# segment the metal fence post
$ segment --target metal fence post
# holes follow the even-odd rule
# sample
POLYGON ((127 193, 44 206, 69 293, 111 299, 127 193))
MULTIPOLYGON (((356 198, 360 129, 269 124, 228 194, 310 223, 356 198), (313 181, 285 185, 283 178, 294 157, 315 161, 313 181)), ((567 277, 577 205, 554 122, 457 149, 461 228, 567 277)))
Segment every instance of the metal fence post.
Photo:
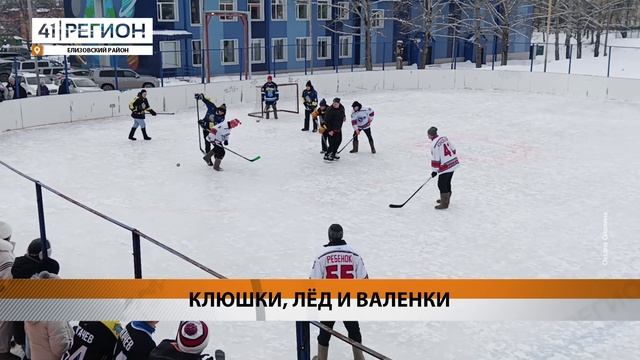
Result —
POLYGON ((304 62, 304 72, 306 76, 307 74, 307 56, 308 48, 305 40, 305 45, 304 62))
POLYGON ((239 47, 240 56, 239 57, 240 62, 239 65, 240 70, 239 73, 239 80, 242 81, 243 63, 244 59, 243 56, 243 48, 241 47, 239 47))
POLYGON ((384 41, 383 43, 383 48, 382 65, 382 69, 384 72, 385 68, 385 64, 386 52, 386 47, 384 41))
POLYGON ((201 56, 200 60, 201 68, 201 78, 202 84, 205 84, 205 73, 204 54, 204 48, 202 45, 200 51, 201 56))
POLYGON ((305 321, 297 321, 296 324, 297 353, 297 360, 310 360, 310 327, 309 322, 305 321))
POLYGON ((68 65, 67 56, 65 55, 63 59, 64 59, 64 82, 67 92, 69 92, 68 85, 69 87, 68 78, 68 65))
POLYGON ((140 236, 135 229, 132 233, 133 259, 134 257, 134 276, 137 280, 142 278, 142 264, 141 255, 140 236))
POLYGON ((531 57, 530 68, 530 72, 533 72, 533 68, 534 60, 536 56, 536 47, 538 47, 534 44, 532 44, 530 45, 531 49, 531 57))
POLYGON ((115 57, 116 56, 112 56, 112 60, 114 65, 114 78, 116 90, 119 90, 118 73, 117 63, 115 57))
POLYGON ((571 74, 572 58, 572 56, 573 44, 570 44, 569 55, 569 59, 568 74, 571 74))
POLYGON ((41 242, 43 259, 47 259, 47 248, 46 227, 45 223, 43 202, 42 193, 42 188, 40 182, 36 180, 35 184, 36 190, 37 206, 39 225, 40 236, 41 242))
MULTIPOLYGON (((497 54, 497 37, 498 36, 494 35, 494 43, 493 50, 492 67, 492 72, 495 68, 495 61, 497 54)), ((504 42, 504 39, 503 40, 504 42)))
POLYGON ((608 66, 607 71, 607 77, 610 77, 611 62, 612 54, 612 46, 609 46, 608 66))

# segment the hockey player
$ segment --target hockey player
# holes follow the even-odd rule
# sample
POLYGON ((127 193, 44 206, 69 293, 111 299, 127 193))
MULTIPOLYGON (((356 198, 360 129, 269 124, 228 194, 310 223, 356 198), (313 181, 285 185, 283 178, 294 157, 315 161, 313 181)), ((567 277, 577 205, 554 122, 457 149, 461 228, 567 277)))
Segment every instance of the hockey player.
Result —
POLYGON ((209 143, 206 139, 209 133, 210 129, 219 124, 224 122, 226 114, 226 106, 224 103, 220 106, 216 106, 210 99, 206 98, 204 94, 200 93, 201 94, 196 94, 196 99, 201 100, 205 104, 207 108, 207 112, 204 118, 197 121, 202 128, 203 132, 203 137, 205 141, 205 153, 209 152, 211 148, 209 143))
POLYGON ((370 126, 373 120, 374 115, 374 111, 369 107, 364 107, 358 101, 354 101, 352 105, 353 111, 351 115, 351 122, 354 129, 353 138, 353 148, 349 153, 357 153, 359 144, 358 137, 361 131, 364 131, 369 141, 371 152, 375 154, 376 152, 371 132, 370 126))
MULTIPOLYGON (((343 240, 343 228, 338 224, 332 224, 328 230, 329 243, 324 246, 320 254, 314 262, 310 277, 312 279, 368 279, 368 275, 362 259, 354 249, 343 240)), ((318 360, 327 360, 328 356, 328 347, 331 334, 321 329, 318 338, 318 360)), ((348 332, 349 338, 357 342, 361 343, 362 339, 358 321, 345 321, 344 324, 348 332)), ((364 356, 361 350, 354 347, 353 350, 354 360, 363 360, 364 356)), ((335 321, 323 321, 322 323, 328 327, 333 328, 335 321)))
POLYGON ((221 162, 225 155, 224 145, 228 145, 228 140, 231 130, 232 129, 240 125, 241 123, 238 119, 234 119, 217 125, 211 129, 209 134, 207 137, 207 141, 213 143, 213 149, 206 153, 203 158, 209 166, 213 166, 214 170, 219 171, 223 170, 220 166, 221 162), (211 160, 212 156, 216 159, 212 164, 211 160))
POLYGON ((202 354, 208 345, 209 341, 209 330, 207 324, 202 321, 184 321, 180 322, 177 334, 174 339, 165 339, 152 351, 148 358, 150 360, 213 360, 212 358, 202 354))
POLYGON ((118 334, 122 331, 122 327, 119 321, 81 321, 74 329, 74 335, 71 347, 62 357, 62 360, 108 360, 112 359, 117 341, 118 334))
MULTIPOLYGON (((305 108, 304 127, 300 130, 305 131, 309 131, 309 126, 310 116, 316 108, 318 103, 318 98, 317 93, 312 84, 311 81, 307 81, 305 89, 302 94, 303 102, 305 108)), ((317 121, 313 121, 313 132, 317 132, 318 125, 317 121)))
POLYGON ((311 115, 314 122, 314 127, 316 127, 319 121, 319 131, 321 135, 321 144, 322 148, 321 153, 326 153, 328 146, 328 135, 326 132, 327 128, 325 122, 324 117, 327 110, 327 104, 325 99, 322 99, 319 104, 319 107, 314 110, 311 115))
POLYGON ((342 134, 341 129, 346 118, 344 106, 340 102, 340 98, 334 98, 331 106, 327 111, 324 118, 327 130, 324 132, 328 137, 329 146, 326 153, 325 152, 324 160, 331 161, 336 160, 341 158, 337 154, 338 149, 342 141, 342 134))
POLYGON ((128 139, 135 141, 136 139, 134 135, 138 127, 140 127, 143 134, 144 140, 151 140, 151 137, 148 136, 146 131, 145 114, 148 111, 152 116, 156 116, 156 112, 150 108, 147 98, 147 92, 143 88, 132 101, 129 105, 129 109, 131 110, 131 117, 135 120, 130 132, 128 139))
POLYGON ((455 147, 448 141, 447 137, 438 135, 436 126, 428 129, 428 138, 432 141, 431 150, 431 154, 432 158, 431 163, 432 170, 431 177, 439 176, 438 181, 438 186, 440 193, 440 200, 436 200, 439 204, 434 209, 446 209, 449 207, 451 195, 451 182, 454 171, 459 165, 455 147))
POLYGON ((151 335, 155 332, 156 325, 159 321, 132 321, 127 324, 125 329, 124 327, 118 335, 118 341, 116 345, 114 360, 126 360, 147 359, 152 350, 157 346, 151 335))
POLYGON ((273 110, 275 119, 278 119, 277 111, 277 107, 276 105, 279 98, 278 86, 273 80, 272 76, 270 74, 267 78, 267 82, 262 86, 261 92, 262 96, 262 100, 265 106, 266 119, 269 119, 269 108, 271 107, 273 110))

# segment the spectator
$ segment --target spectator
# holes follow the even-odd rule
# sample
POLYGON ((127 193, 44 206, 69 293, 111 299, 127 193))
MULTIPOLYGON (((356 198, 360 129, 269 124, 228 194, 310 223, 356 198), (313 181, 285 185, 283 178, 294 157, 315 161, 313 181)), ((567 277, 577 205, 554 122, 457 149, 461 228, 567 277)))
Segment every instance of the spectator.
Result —
POLYGON ((8 92, 7 88, 1 83, 0 84, 0 102, 4 101, 7 98, 8 92))
MULTIPOLYGON (((57 261, 51 258, 51 247, 49 241, 46 241, 47 247, 47 257, 45 261, 42 249, 42 242, 39 238, 33 240, 28 247, 27 254, 16 258, 12 267, 11 272, 14 279, 29 279, 40 272, 45 271, 55 274, 59 274, 59 265, 57 261)), ((13 334, 15 342, 25 348, 25 339, 24 322, 14 322, 13 325, 14 334, 13 334)))
POLYGON ((40 80, 39 91, 39 96, 43 96, 50 95, 49 88, 46 86, 45 81, 46 80, 40 80))
MULTIPOLYGON (((27 321, 25 324, 25 330, 28 340, 29 358, 32 360, 59 360, 66 350, 70 347, 73 336, 73 332, 68 322, 64 321, 27 321)), ((33 276, 33 279, 60 279, 57 275, 45 271, 33 276)))
POLYGON ((16 81, 15 77, 11 76, 9 79, 9 87, 13 92, 13 99, 18 99, 25 98, 27 97, 27 93, 25 89, 18 83, 16 81))
POLYGON ((202 354, 208 344, 209 338, 208 328, 205 322, 199 321, 182 321, 179 326, 177 335, 175 340, 167 339, 163 340, 151 353, 148 359, 151 360, 199 360, 205 358, 208 360, 212 358, 202 354))
POLYGON ((111 360, 117 343, 117 335, 123 330, 119 321, 81 321, 75 329, 72 345, 63 356, 61 360, 111 360))
MULTIPOLYGON (((0 221, 0 279, 12 279, 11 270, 14 260, 14 254, 13 252, 15 244, 11 242, 12 230, 9 224, 0 221)), ((13 333, 12 322, 4 322, 0 321, 0 360, 17 360, 20 358, 10 353, 11 347, 11 340, 13 333)))
POLYGON ((42 242, 40 238, 35 239, 29 244, 26 255, 16 258, 11 271, 14 279, 29 279, 34 275, 39 273, 45 271, 55 274, 59 274, 59 263, 55 260, 51 258, 51 247, 50 242, 46 239, 47 253, 47 258, 44 260, 44 254, 42 250, 42 242))
POLYGON ((65 76, 60 83, 58 90, 58 95, 65 94, 69 94, 69 82, 67 78, 65 76))
POLYGON ((155 328, 158 321, 132 321, 126 325, 126 327, 119 334, 118 340, 115 353, 115 360, 129 360, 148 359, 150 353, 157 346, 151 335, 155 332, 155 328))

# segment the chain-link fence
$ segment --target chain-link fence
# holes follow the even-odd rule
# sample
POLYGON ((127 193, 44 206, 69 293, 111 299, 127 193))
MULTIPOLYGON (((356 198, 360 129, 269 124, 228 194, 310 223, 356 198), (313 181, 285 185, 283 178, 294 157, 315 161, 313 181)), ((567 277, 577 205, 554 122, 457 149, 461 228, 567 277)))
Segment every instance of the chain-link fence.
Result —
POLYGON ((44 57, 37 59, 26 57, 0 57, 0 84, 7 84, 0 88, 0 100, 30 96, 63 94, 94 91, 123 90, 137 88, 248 79, 257 75, 291 73, 311 74, 326 72, 382 71, 400 68, 442 68, 447 69, 476 68, 476 61, 481 62, 480 69, 579 74, 611 77, 640 78, 640 30, 611 33, 607 40, 599 44, 590 42, 586 37, 579 43, 574 38, 546 43, 510 42, 506 49, 499 38, 483 38, 479 46, 469 41, 452 38, 433 40, 430 45, 410 40, 402 42, 376 41, 371 43, 370 59, 365 44, 354 42, 352 36, 318 38, 312 45, 309 38, 296 38, 293 44, 284 39, 272 39, 272 44, 266 47, 263 41, 252 41, 251 47, 237 47, 237 41, 222 42, 222 48, 157 51, 151 56, 121 56, 101 57, 98 61, 88 62, 79 57, 44 57), (22 85, 18 91, 9 78, 22 85))

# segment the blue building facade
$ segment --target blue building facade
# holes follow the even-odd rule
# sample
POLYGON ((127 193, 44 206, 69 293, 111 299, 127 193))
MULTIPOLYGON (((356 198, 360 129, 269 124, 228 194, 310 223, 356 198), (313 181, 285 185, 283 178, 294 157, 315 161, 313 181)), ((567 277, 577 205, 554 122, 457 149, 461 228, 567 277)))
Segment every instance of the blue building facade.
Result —
MULTIPOLYGON (((114 66, 133 69, 140 73, 162 77, 185 76, 204 76, 206 70, 213 76, 238 74, 247 70, 246 63, 250 62, 252 73, 268 73, 314 69, 363 66, 365 62, 365 43, 358 14, 351 7, 354 2, 347 0, 91 0, 65 0, 65 17, 145 17, 154 19, 154 56, 102 57, 91 56, 71 58, 73 64, 85 67, 114 66), (238 18, 229 16, 212 16, 207 27, 204 12, 236 11, 246 13, 251 25, 249 40, 245 41, 245 28, 238 18)), ((420 0, 416 0, 416 6, 400 9, 392 2, 374 2, 372 41, 372 62, 377 65, 394 62, 396 40, 402 40, 405 44, 404 59, 410 63, 417 63, 420 49, 425 47, 424 33, 417 30, 408 31, 392 18, 415 19, 419 14, 420 0)), ((456 33, 452 27, 443 25, 433 31, 431 63, 450 61, 455 54, 459 60, 474 60, 474 46, 469 34, 456 33)), ((527 53, 530 34, 525 30, 512 33, 511 53, 527 53)), ((439 15, 443 24, 454 9, 453 4, 445 4, 439 15)), ((490 36, 482 39, 486 56, 492 52, 487 50, 495 40, 490 36)), ((524 6, 521 11, 532 15, 533 6, 524 6)))

